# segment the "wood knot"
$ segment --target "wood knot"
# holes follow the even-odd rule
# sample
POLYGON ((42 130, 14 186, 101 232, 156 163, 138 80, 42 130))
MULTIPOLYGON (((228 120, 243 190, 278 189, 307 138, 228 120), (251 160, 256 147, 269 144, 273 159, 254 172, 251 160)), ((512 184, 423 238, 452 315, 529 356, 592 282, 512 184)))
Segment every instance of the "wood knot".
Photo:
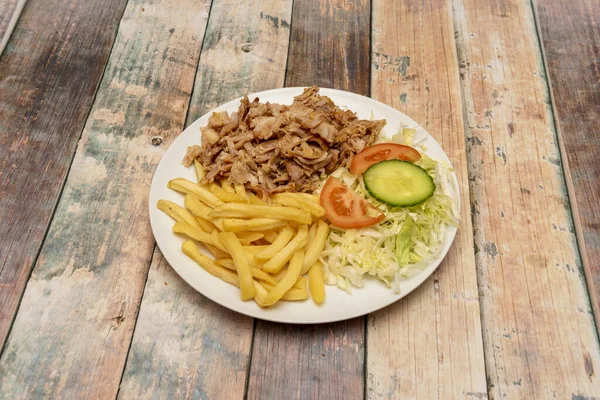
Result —
POLYGON ((151 139, 152 146, 158 146, 162 144, 163 143, 163 139, 161 137, 157 136, 156 136, 151 139))
POLYGON ((251 43, 246 43, 241 46, 242 51, 243 51, 247 53, 253 50, 253 44, 251 43))

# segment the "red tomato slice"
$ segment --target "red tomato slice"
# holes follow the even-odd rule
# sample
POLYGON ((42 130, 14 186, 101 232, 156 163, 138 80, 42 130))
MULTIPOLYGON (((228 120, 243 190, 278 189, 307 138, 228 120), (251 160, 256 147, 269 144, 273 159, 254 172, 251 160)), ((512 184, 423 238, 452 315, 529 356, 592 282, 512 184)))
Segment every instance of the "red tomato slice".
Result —
POLYGON ((352 174, 357 175, 364 173, 369 167, 381 161, 395 159, 412 162, 418 161, 421 157, 420 153, 415 149, 409 146, 392 143, 382 143, 367 147, 359 153, 353 157, 349 170, 352 174))
POLYGON ((320 194, 320 204, 326 209, 326 216, 332 224, 340 228, 348 229, 355 228, 361 228, 377 224, 384 219, 384 214, 373 206, 351 189, 347 187, 337 179, 333 177, 329 177, 320 194), (367 215, 369 209, 373 210, 371 215, 376 215, 375 217, 367 215))

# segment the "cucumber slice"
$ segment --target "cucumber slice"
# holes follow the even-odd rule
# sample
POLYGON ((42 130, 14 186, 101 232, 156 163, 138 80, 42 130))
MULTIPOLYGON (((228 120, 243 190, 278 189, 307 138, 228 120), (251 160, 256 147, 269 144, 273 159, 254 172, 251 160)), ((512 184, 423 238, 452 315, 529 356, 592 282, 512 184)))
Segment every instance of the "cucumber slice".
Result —
POLYGON ((373 165, 365 171, 363 177, 366 188, 371 195, 376 199, 389 205, 404 207, 413 206, 421 203, 433 195, 436 187, 432 177, 422 168, 412 163, 399 160, 386 160, 373 165))

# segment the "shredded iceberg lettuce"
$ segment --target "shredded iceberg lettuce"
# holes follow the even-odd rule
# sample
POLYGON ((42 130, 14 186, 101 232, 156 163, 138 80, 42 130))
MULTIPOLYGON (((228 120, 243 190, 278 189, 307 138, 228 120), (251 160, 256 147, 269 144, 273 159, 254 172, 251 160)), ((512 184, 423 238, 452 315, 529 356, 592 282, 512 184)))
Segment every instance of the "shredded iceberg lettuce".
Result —
MULTIPOLYGON (((385 214, 385 220, 377 225, 360 229, 352 229, 344 230, 332 228, 322 256, 324 262, 326 282, 350 292, 352 286, 363 287, 366 277, 371 276, 378 278, 398 292, 400 280, 410 276, 425 267, 428 260, 437 256, 442 250, 447 227, 458 225, 458 213, 451 176, 452 171, 448 163, 435 161, 423 153, 422 158, 416 163, 430 174, 436 184, 436 190, 431 198, 418 205, 405 208, 388 206, 371 197, 365 187, 362 179, 351 174, 344 168, 337 169, 332 175, 354 190, 385 214)), ((414 133, 409 132, 413 138, 414 133)))

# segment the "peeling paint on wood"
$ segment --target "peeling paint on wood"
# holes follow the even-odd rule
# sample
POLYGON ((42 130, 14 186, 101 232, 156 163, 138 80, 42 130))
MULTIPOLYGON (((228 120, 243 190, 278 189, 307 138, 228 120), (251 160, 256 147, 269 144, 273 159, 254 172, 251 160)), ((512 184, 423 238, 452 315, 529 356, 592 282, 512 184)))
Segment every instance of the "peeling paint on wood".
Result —
POLYGON ((399 302, 369 316, 367 327, 367 397, 371 399, 422 398, 487 398, 485 369, 470 211, 465 142, 457 59, 454 37, 451 1, 400 2, 392 0, 375 0, 373 4, 373 43, 374 60, 411 60, 390 68, 384 65, 372 70, 372 96, 401 110, 418 122, 436 138, 451 159, 458 177, 461 196, 461 220, 458 234, 450 251, 436 272, 415 291, 399 302), (390 84, 390 79, 399 83, 390 84))
POLYGON ((83 128, 112 46, 126 0, 98 0, 82 2, 71 0, 30 0, 21 17, 0 60, 0 287, 0 345, 4 343, 46 232, 76 148, 77 142, 83 128))
MULTIPOLYGON (((190 97, 208 10, 208 2, 170 0, 158 1, 130 1, 120 24, 118 35, 93 107, 79 143, 76 155, 47 237, 28 285, 0 363, 0 392, 8 398, 114 398, 123 370, 154 245, 147 214, 148 190, 153 170, 168 145, 183 128, 186 109, 176 112, 164 107, 180 101, 187 102, 190 97), (126 92, 131 85, 143 87, 148 92, 141 96, 132 96, 126 92), (152 146, 151 139, 158 135, 165 141, 162 146, 152 146), (166 52, 171 55, 164 60, 161 55, 166 52), (176 32, 168 33, 175 26, 176 32), (114 82, 126 82, 125 86, 114 82)), ((97 3, 94 12, 104 7, 97 3)), ((62 12, 67 6, 56 6, 62 12)), ((95 22, 101 30, 107 27, 95 22)))
MULTIPOLYGON (((150 269, 138 320, 119 395, 122 399, 166 398, 243 399, 250 360, 250 351, 254 324, 252 319, 232 312, 202 296, 182 281, 166 263, 157 249, 150 269)), ((269 1, 240 3, 233 0, 214 0, 200 58, 187 124, 190 124, 210 109, 244 94, 283 86, 289 39, 289 26, 285 26, 291 17, 292 1, 269 1)))
POLYGON ((481 146, 469 144, 468 159, 471 170, 478 178, 470 181, 472 200, 476 202, 478 212, 473 214, 475 245, 488 250, 476 254, 487 372, 491 398, 568 398, 573 393, 590 397, 598 393, 600 377, 587 374, 586 365, 600 366, 600 351, 574 234, 570 230, 572 223, 547 85, 530 1, 519 0, 483 1, 454 0, 454 16, 460 64, 467 65, 462 82, 469 135, 481 138, 481 146), (495 152, 498 147, 504 149, 506 161, 495 152), (563 231, 551 228, 552 223, 568 228, 563 231), (492 118, 484 117, 487 109, 492 111, 492 118), (569 264, 571 270, 555 267, 569 264))

